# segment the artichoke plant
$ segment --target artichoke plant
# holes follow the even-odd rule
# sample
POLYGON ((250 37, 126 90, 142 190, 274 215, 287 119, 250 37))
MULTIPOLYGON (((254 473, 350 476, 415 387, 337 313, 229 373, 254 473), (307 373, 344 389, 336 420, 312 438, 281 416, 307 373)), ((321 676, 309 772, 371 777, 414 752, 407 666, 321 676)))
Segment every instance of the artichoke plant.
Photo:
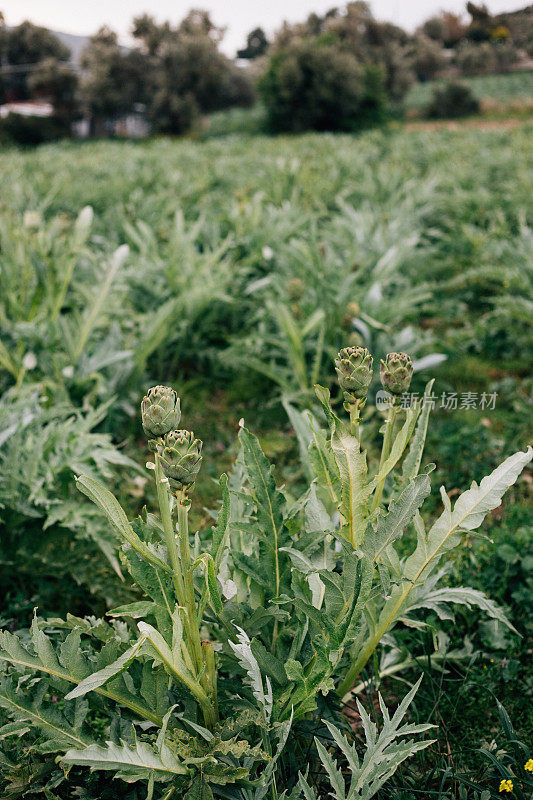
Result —
POLYGON ((385 361, 381 359, 380 376, 383 388, 395 396, 399 396, 408 391, 411 381, 413 373, 413 365, 410 356, 402 352, 394 352, 387 354, 385 361))
POLYGON ((162 442, 157 444, 157 451, 159 455, 163 472, 168 479, 172 490, 182 490, 194 483, 200 469, 202 456, 201 455, 202 443, 199 439, 195 439, 192 432, 185 430, 172 430, 164 436, 162 442))
POLYGON ((348 404, 355 404, 366 397, 373 373, 373 358, 367 348, 358 346, 350 346, 340 350, 335 361, 335 366, 338 377, 339 384, 344 393, 345 399, 348 404))
POLYGON ((180 399, 174 390, 165 386, 156 386, 151 388, 143 399, 141 406, 142 424, 144 431, 148 436, 157 437, 163 436, 178 427, 181 418, 180 399))

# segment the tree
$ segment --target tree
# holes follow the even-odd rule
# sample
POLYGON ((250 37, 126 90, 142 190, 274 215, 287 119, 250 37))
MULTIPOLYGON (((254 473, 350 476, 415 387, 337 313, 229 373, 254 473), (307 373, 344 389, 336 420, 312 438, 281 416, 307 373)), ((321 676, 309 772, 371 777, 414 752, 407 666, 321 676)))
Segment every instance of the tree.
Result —
POLYGON ((6 27, 3 17, 0 21, 0 62, 2 69, 0 76, 0 95, 3 101, 23 101, 31 99, 32 95, 29 80, 31 75, 43 61, 53 60, 58 63, 66 63, 70 56, 70 51, 59 39, 46 29, 26 21, 13 28, 6 27))
POLYGON ((84 109, 91 121, 93 133, 103 132, 105 120, 119 118, 131 112, 135 104, 144 100, 146 91, 146 78, 145 59, 136 51, 125 51, 119 46, 116 34, 107 27, 102 27, 90 40, 89 44, 83 52, 81 61, 84 73, 81 85, 81 98, 84 109))
POLYGON ((488 42, 476 43, 465 41, 461 43, 456 52, 455 61, 460 71, 465 75, 481 74, 492 71, 496 68, 496 59, 495 48, 488 42))
POLYGON ((269 45, 266 35, 261 27, 253 29, 249 34, 248 33, 246 47, 237 51, 237 58, 252 60, 265 54, 269 45))
POLYGON ((77 99, 78 78, 70 66, 53 58, 47 58, 41 62, 31 74, 28 80, 28 86, 32 97, 42 98, 50 102, 54 109, 54 115, 65 127, 66 132, 70 129, 70 124, 77 115, 78 104, 77 99))
POLYGON ((381 75, 376 81, 377 73, 368 74, 353 55, 340 49, 336 46, 312 39, 296 40, 272 56, 268 68, 259 85, 261 95, 266 107, 270 128, 274 131, 336 130, 351 131, 383 115, 384 105, 383 81, 381 75))
POLYGON ((487 41, 490 37, 490 30, 493 24, 490 13, 485 5, 478 6, 472 2, 467 2, 467 11, 471 17, 471 23, 466 34, 470 40, 476 42, 480 42, 487 41))
POLYGON ((443 11, 440 14, 429 19, 424 23, 421 29, 421 33, 433 40, 441 43, 447 48, 455 47, 465 36, 467 28, 463 21, 461 16, 450 12, 443 11))
POLYGON ((426 115, 431 118, 456 118, 466 116, 479 112, 479 102, 474 95, 470 87, 466 84, 455 81, 446 83, 442 86, 438 86, 434 89, 432 99, 426 110, 426 115))
POLYGON ((379 22, 373 18, 369 5, 365 2, 359 1, 348 3, 343 13, 338 13, 326 20, 326 30, 335 34, 342 49, 354 55, 360 63, 376 65, 383 71, 385 79, 385 89, 392 100, 397 101, 401 99, 415 78, 412 68, 409 53, 409 36, 403 29, 390 23, 379 22))
POLYGON ((195 37, 206 37, 218 46, 224 37, 226 29, 215 24, 212 20, 209 12, 204 10, 192 9, 181 22, 177 30, 178 34, 195 37))
POLYGON ((162 132, 179 134, 188 131, 203 113, 207 113, 232 105, 249 105, 254 100, 251 83, 245 72, 218 50, 224 30, 213 23, 208 12, 194 10, 174 29, 168 23, 158 24, 152 17, 145 15, 134 20, 133 32, 146 59, 146 68, 149 75, 148 110, 155 129, 162 132))
POLYGON ((425 81, 433 79, 438 72, 443 69, 446 64, 446 56, 442 46, 425 36, 420 35, 415 38, 412 46, 411 55, 413 68, 419 81, 425 81))

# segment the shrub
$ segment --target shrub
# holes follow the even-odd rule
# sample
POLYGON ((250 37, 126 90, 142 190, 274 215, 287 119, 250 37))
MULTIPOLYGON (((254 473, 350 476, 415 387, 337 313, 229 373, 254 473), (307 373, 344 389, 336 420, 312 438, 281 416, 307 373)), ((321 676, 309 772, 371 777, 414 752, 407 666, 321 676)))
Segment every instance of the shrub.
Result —
POLYGON ((385 100, 382 80, 376 80, 376 73, 362 67, 352 54, 340 51, 327 41, 317 46, 316 41, 295 41, 273 55, 266 73, 258 85, 267 110, 267 119, 270 129, 277 132, 282 131, 327 130, 352 131, 369 122, 380 120, 384 114, 385 100))
POLYGON ((69 129, 67 125, 55 117, 44 118, 40 117, 27 117, 19 114, 9 113, 6 118, 0 121, 0 141, 27 146, 36 145, 51 141, 57 140, 69 134, 69 129))
POLYGON ((495 48, 490 43, 486 42, 479 44, 473 44, 468 42, 464 42, 458 47, 455 61, 461 72, 466 75, 480 74, 494 70, 496 66, 496 61, 495 48))
POLYGON ((443 48, 430 38, 423 36, 418 36, 413 44, 412 55, 412 66, 417 76, 418 80, 423 81, 430 80, 434 78, 437 72, 443 69, 446 64, 446 57, 443 48))
POLYGON ((517 49, 511 42, 501 39, 493 44, 497 70, 500 72, 506 72, 509 68, 509 67, 518 62, 520 57, 517 49))
POLYGON ((434 90, 431 102, 427 108, 426 115, 430 118, 454 118, 466 116, 479 112, 479 102, 468 85, 460 82, 452 81, 447 83, 442 86, 437 86, 434 90))

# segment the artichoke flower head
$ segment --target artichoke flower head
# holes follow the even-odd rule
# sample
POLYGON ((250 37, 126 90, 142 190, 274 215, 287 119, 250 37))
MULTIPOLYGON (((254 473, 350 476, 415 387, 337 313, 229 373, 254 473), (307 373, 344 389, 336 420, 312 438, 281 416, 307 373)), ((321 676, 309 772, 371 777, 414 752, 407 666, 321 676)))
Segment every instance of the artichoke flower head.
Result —
POLYGON ((362 400, 366 397, 373 373, 373 358, 367 348, 359 346, 350 346, 340 350, 335 361, 335 366, 339 384, 344 393, 346 402, 352 404, 362 400))

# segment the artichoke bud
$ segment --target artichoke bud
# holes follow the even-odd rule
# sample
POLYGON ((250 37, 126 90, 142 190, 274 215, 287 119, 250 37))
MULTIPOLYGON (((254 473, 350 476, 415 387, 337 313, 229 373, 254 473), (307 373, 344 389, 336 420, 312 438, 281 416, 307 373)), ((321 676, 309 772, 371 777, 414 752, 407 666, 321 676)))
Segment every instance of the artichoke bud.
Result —
POLYGON ((175 490, 181 490, 193 484, 200 470, 202 455, 201 457, 202 442, 194 437, 192 432, 184 430, 172 430, 164 436, 163 440, 159 443, 157 448, 160 458, 162 470, 169 481, 170 487, 175 490))
POLYGON ((342 325, 346 330, 350 330, 352 327, 354 319, 358 318, 360 313, 360 308, 359 304, 355 301, 349 303, 346 307, 345 314, 343 318, 342 325))
POLYGON ((178 427, 181 418, 180 399, 174 390, 165 386, 156 386, 151 388, 143 399, 141 405, 142 425, 145 433, 151 437, 161 437, 178 427))
POLYGON ((360 346, 350 346, 340 350, 335 361, 335 366, 339 384, 344 393, 346 402, 352 404, 365 398, 373 376, 373 359, 368 349, 360 346))
POLYGON ((348 337, 348 341, 350 346, 363 346, 363 339, 360 333, 354 330, 350 333, 348 337))
POLYGON ((394 395, 398 396, 408 391, 411 381, 413 373, 413 366, 411 357, 404 353, 400 352, 387 354, 385 361, 381 360, 380 375, 381 381, 383 388, 394 395))
POLYGON ((305 289, 305 285, 303 281, 299 278, 294 278, 287 282, 286 289, 287 295, 290 300, 294 302, 297 302, 302 299, 305 289))

